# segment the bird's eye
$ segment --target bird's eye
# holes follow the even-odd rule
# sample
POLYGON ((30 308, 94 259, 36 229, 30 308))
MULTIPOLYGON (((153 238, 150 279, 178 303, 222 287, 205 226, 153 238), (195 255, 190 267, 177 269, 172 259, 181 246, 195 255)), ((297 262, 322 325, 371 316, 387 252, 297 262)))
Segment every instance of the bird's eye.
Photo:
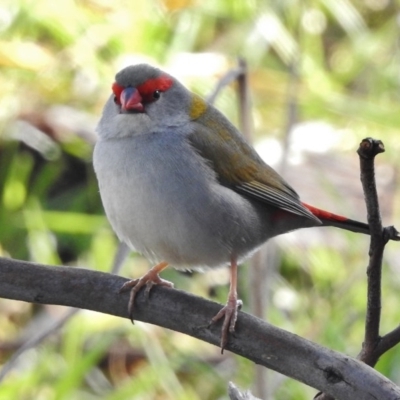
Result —
POLYGON ((157 90, 153 92, 153 98, 157 100, 158 99, 160 98, 161 94, 162 93, 158 90, 157 90))
POLYGON ((115 104, 120 105, 120 102, 118 97, 116 96, 114 96, 113 100, 115 104))

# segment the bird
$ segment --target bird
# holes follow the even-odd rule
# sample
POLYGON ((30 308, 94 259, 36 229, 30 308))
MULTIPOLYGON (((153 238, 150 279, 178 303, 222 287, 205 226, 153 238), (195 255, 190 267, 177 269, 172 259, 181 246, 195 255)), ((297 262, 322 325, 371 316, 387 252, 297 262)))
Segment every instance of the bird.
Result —
POLYGON ((188 89, 174 77, 160 69, 147 64, 130 65, 117 73, 97 128, 98 137, 93 154, 93 164, 105 213, 119 240, 146 257, 154 266, 142 277, 128 281, 122 286, 121 291, 130 290, 128 312, 132 322, 136 294, 143 288, 147 296, 154 285, 173 287, 172 283, 161 278, 159 274, 169 266, 179 269, 198 270, 228 266, 230 270, 230 286, 226 305, 209 321, 211 325, 222 319, 220 347, 224 350, 235 327, 240 301, 237 294, 237 267, 270 238, 301 228, 332 226, 369 235, 369 225, 303 203, 296 192, 275 170, 265 163, 236 127, 216 108, 188 89))

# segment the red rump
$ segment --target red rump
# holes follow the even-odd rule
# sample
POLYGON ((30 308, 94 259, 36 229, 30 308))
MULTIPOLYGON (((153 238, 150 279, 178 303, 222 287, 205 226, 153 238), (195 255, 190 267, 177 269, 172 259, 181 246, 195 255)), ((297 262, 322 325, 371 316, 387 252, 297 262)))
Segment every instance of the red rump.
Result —
POLYGON ((348 218, 338 215, 325 211, 309 205, 305 203, 302 203, 309 211, 319 219, 328 220, 344 221, 348 220, 348 218))

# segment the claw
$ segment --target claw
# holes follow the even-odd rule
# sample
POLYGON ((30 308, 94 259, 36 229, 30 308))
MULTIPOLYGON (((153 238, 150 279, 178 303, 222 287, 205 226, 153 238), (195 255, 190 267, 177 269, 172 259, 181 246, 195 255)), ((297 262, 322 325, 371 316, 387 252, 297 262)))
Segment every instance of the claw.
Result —
POLYGON ((221 353, 222 355, 228 341, 229 333, 233 334, 235 330, 235 326, 237 318, 238 312, 243 302, 233 297, 229 297, 227 302, 225 306, 210 320, 210 325, 214 323, 223 318, 224 318, 221 330, 221 342, 220 340, 221 353))
POLYGON ((224 318, 221 331, 221 342, 220 340, 221 354, 222 354, 227 344, 229 336, 229 333, 234 333, 238 312, 242 306, 242 301, 237 299, 237 264, 236 259, 233 255, 231 259, 230 274, 230 286, 227 303, 211 320, 209 326, 219 320, 224 318))
POLYGON ((139 279, 133 279, 135 280, 130 280, 124 283, 122 287, 119 289, 119 293, 121 293, 128 290, 132 288, 138 283, 139 279))
POLYGON ((169 265, 165 262, 163 262, 158 264, 152 268, 143 276, 141 278, 128 281, 120 288, 119 293, 130 290, 130 295, 128 305, 128 314, 130 319, 132 323, 134 323, 133 316, 135 300, 136 295, 140 290, 141 288, 145 286, 145 292, 146 300, 148 300, 151 289, 156 285, 170 287, 175 286, 171 282, 164 280, 160 278, 159 273, 169 265))

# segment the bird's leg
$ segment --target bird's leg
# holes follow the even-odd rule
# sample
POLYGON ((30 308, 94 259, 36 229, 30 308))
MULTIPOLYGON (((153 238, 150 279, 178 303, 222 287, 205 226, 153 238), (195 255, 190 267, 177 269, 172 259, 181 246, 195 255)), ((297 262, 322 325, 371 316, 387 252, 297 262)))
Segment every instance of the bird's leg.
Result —
POLYGON ((128 281, 121 288, 119 292, 122 292, 130 289, 130 296, 128 306, 129 317, 133 323, 133 313, 134 307, 135 297, 142 287, 146 286, 145 293, 146 297, 148 298, 150 291, 154 285, 164 286, 169 287, 173 287, 173 283, 166 280, 160 278, 159 273, 165 269, 169 264, 166 262, 162 262, 152 267, 145 275, 140 278, 128 281))
POLYGON ((237 262, 236 257, 231 257, 230 274, 230 287, 228 295, 228 299, 226 305, 211 319, 210 325, 214 323, 220 319, 224 317, 223 323, 221 331, 221 341, 220 345, 222 354, 227 342, 229 333, 234 333, 238 310, 241 307, 242 303, 237 297, 237 262))

